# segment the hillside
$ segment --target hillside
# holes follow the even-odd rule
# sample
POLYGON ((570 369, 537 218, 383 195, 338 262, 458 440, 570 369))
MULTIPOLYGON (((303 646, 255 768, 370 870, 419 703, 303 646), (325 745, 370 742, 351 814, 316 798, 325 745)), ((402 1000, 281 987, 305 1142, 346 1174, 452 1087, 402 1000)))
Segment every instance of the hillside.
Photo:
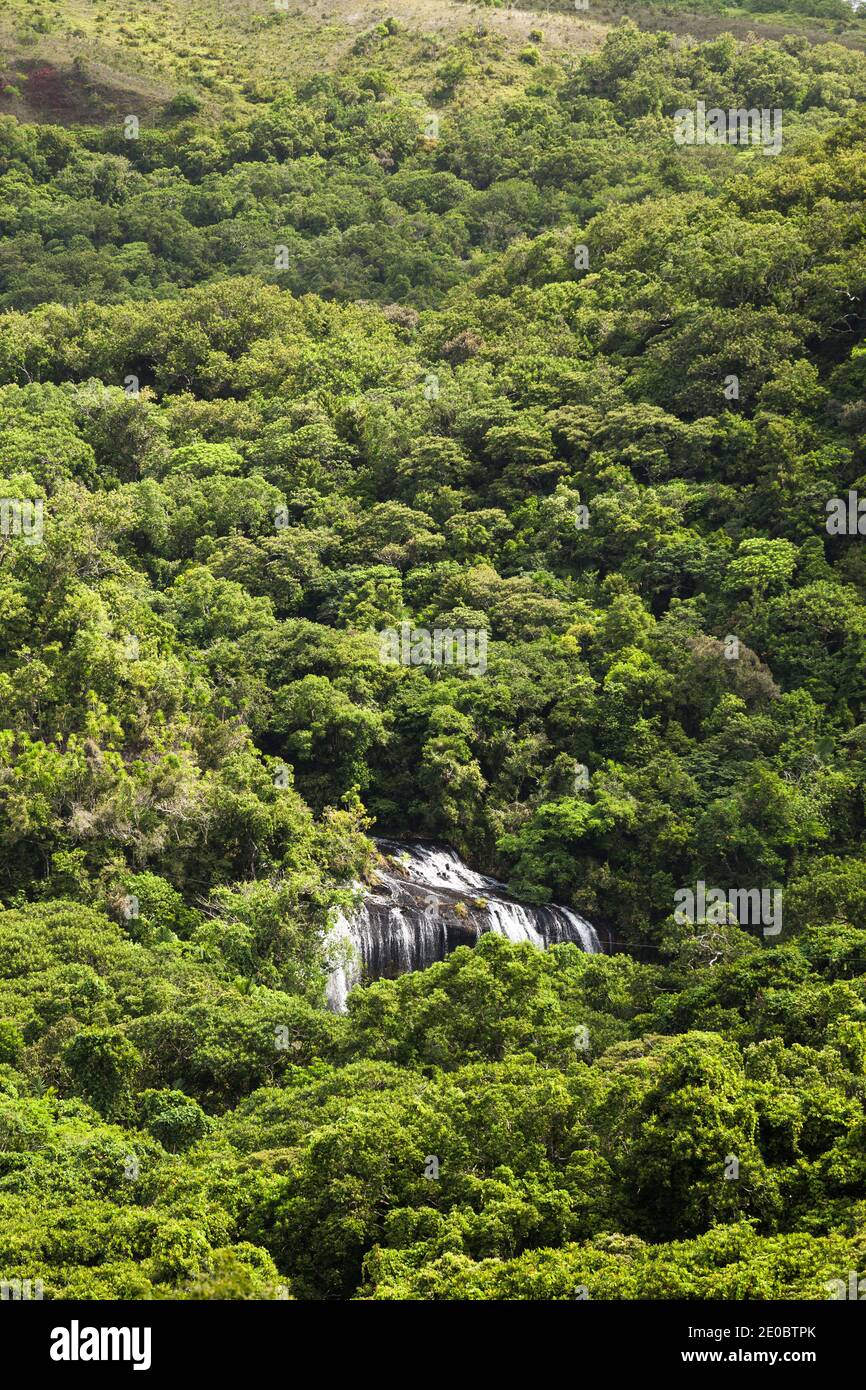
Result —
POLYGON ((569 1300, 825 1298, 866 1256, 866 844, 866 521, 865 22, 832 0, 753 12, 717 4, 542 13, 457 3, 256 5, 250 0, 8 2, 0 6, 0 697, 0 1280, 39 1280, 47 1299, 569 1300), (594 923, 609 952, 515 944, 493 933, 424 970, 360 984, 339 1016, 325 1006, 334 921, 377 876, 373 834, 444 842, 526 904, 557 903, 594 923), (760 141, 690 139, 681 120, 716 110, 767 113, 760 141), (399 644, 431 633, 442 659, 399 644))

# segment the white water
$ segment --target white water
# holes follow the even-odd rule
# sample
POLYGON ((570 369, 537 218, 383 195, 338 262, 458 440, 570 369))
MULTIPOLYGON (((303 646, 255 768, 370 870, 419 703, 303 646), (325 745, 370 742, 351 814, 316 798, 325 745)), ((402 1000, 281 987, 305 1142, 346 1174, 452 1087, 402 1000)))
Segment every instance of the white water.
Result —
POLYGON ((360 980, 390 977, 423 968, 442 959, 459 944, 472 944, 485 932, 492 931, 514 942, 528 941, 539 948, 571 941, 590 954, 602 950, 595 928, 573 910, 556 905, 528 906, 508 897, 504 885, 469 868, 452 849, 419 843, 404 845, 382 840, 377 843, 385 858, 379 867, 374 887, 365 889, 362 903, 352 915, 338 914, 328 938, 332 966, 327 987, 328 1004, 335 1012, 344 1012, 349 991, 360 980))

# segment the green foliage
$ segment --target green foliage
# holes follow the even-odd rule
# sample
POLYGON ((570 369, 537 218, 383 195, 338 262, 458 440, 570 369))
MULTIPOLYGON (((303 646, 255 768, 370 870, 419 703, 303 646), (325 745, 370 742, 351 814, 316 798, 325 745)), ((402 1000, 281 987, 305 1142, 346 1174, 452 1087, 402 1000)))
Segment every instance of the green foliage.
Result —
POLYGON ((106 1115, 122 1115, 128 1108, 133 1088, 142 1060, 136 1048, 116 1029, 94 1029, 78 1032, 62 1051, 61 1058, 72 1079, 73 1087, 90 1099, 100 1112, 106 1115))
POLYGON ((174 1152, 184 1149, 204 1136, 208 1128, 207 1118, 199 1105, 182 1091, 172 1090, 144 1090, 138 1094, 138 1105, 143 1127, 169 1151, 174 1152))
MULTIPOLYGON (((118 121, 58 126, 0 116, 0 496, 41 505, 41 535, 3 527, 0 565, 0 1276, 42 1279, 47 1297, 68 1299, 477 1298, 817 1298, 866 1258, 866 844, 866 571, 858 536, 827 535, 826 501, 864 487, 864 56, 857 43, 727 35, 699 44, 624 22, 576 58, 478 33, 422 38, 392 18, 367 30, 325 66, 307 43, 291 82, 250 64, 297 16, 243 15, 236 45, 219 30, 223 68, 199 51, 173 54, 160 108, 131 141, 118 121), (354 989, 345 1018, 324 1008, 328 927, 375 868, 371 829, 445 839, 528 901, 566 903, 593 919, 613 949, 601 957, 486 938, 424 971, 354 989), (674 144, 673 112, 696 103, 784 109, 783 151, 674 144), (673 919, 674 891, 698 883, 776 888, 785 895, 782 936, 763 939, 732 923, 673 919), (486 632, 486 671, 382 662, 379 633, 401 626, 486 632)), ((863 31, 839 0, 778 0, 777 11, 863 31)), ((176 15, 128 20, 150 54, 180 45, 176 15)), ((63 4, 27 35, 67 33, 63 4)))

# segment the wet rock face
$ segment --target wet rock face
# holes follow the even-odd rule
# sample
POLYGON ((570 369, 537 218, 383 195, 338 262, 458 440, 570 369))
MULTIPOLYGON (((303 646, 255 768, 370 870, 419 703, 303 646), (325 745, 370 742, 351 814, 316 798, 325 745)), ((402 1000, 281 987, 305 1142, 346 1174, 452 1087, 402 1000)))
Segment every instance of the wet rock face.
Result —
POLYGON ((363 903, 351 917, 339 916, 329 938, 334 963, 328 986, 328 999, 333 1010, 344 1011, 349 990, 358 981, 388 978, 425 967, 444 958, 459 945, 474 945, 480 935, 492 930, 514 941, 529 941, 539 948, 570 941, 591 953, 601 949, 595 929, 571 909, 553 905, 533 907, 510 898, 502 884, 469 868, 452 849, 423 842, 401 843, 383 839, 376 842, 383 857, 373 886, 366 888, 363 903))

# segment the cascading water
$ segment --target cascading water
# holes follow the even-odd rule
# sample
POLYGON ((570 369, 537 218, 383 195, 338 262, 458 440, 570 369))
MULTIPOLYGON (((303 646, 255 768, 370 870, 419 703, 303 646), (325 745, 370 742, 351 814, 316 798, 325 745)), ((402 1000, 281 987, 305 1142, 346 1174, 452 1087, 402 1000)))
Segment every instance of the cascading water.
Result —
POLYGON ((590 954, 602 950, 596 930, 573 910, 553 905, 535 907, 515 902, 502 884, 467 867, 453 850, 419 842, 404 844, 381 839, 376 842, 382 857, 374 886, 365 889, 362 903, 350 917, 340 913, 328 937, 332 966, 327 989, 328 1003, 335 1012, 344 1012, 349 991, 362 978, 370 980, 418 970, 443 959, 460 944, 474 944, 483 933, 493 931, 514 942, 528 941, 540 948, 571 941, 590 954))

